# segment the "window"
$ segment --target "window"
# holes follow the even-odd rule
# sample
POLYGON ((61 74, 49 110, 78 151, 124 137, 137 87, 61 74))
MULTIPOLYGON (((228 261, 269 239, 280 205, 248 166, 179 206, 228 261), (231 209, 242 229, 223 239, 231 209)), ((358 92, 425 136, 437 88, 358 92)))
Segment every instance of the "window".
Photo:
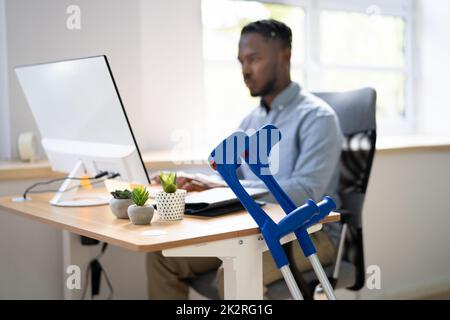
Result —
POLYGON ((205 113, 206 127, 212 141, 219 141, 226 133, 223 128, 228 127, 230 132, 237 128, 240 122, 252 109, 258 105, 259 99, 250 97, 242 78, 240 65, 237 59, 239 38, 242 27, 249 22, 261 19, 273 18, 285 22, 294 30, 293 37, 292 68, 293 77, 302 83, 304 78, 305 50, 305 14, 303 8, 276 4, 269 4, 251 1, 209 0, 202 0, 203 39, 205 102, 206 108, 205 113), (226 122, 226 126, 216 124, 222 124, 226 122))
POLYGON ((413 125, 411 43, 412 21, 410 0, 326 0, 258 1, 202 0, 202 8, 205 97, 205 119, 208 127, 220 139, 225 133, 216 124, 227 122, 227 127, 234 129, 248 112, 258 104, 258 100, 250 97, 241 76, 240 66, 236 59, 240 30, 248 22, 260 19, 273 18, 284 22, 291 27, 293 34, 292 79, 298 82, 309 90, 330 91, 350 90, 366 86, 374 87, 378 92, 377 115, 380 134, 394 134, 411 132, 413 125))
POLYGON ((381 6, 367 7, 363 12, 349 5, 348 10, 341 8, 334 9, 330 6, 323 5, 323 7, 319 7, 320 31, 319 53, 320 83, 316 83, 315 87, 324 90, 344 90, 367 86, 374 87, 377 91, 377 118, 382 133, 404 133, 411 130, 411 110, 408 105, 407 95, 412 95, 408 88, 410 62, 407 55, 407 15, 402 13, 402 9, 397 11, 397 16, 389 12, 384 14, 381 6), (388 127, 396 126, 396 131, 388 127))

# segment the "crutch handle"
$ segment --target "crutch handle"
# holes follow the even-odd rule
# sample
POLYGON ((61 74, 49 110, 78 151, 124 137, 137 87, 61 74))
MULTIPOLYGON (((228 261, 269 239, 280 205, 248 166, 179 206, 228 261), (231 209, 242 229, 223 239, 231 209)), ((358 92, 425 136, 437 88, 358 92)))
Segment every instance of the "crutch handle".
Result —
POLYGON ((313 225, 319 223, 328 216, 330 212, 336 209, 336 204, 334 200, 330 197, 326 196, 321 202, 317 203, 318 211, 319 209, 319 214, 312 217, 310 221, 303 226, 306 228, 308 228, 313 225))
POLYGON ((299 207, 292 212, 285 216, 278 224, 278 231, 279 237, 282 237, 297 230, 298 229, 302 229, 306 225, 310 223, 312 219, 320 214, 318 206, 316 205, 314 201, 310 199, 303 206, 299 207))

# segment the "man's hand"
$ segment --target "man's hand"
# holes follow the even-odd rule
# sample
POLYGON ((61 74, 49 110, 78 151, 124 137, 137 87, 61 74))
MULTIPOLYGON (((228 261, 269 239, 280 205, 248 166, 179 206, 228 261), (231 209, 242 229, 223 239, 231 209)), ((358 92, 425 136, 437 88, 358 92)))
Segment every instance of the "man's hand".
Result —
POLYGON ((194 178, 186 177, 180 176, 182 177, 177 178, 177 184, 178 188, 187 190, 188 192, 193 191, 201 191, 209 189, 215 187, 194 178))
MULTIPOLYGON (((222 187, 225 185, 220 183, 205 180, 186 173, 178 173, 177 176, 177 188, 185 190, 189 192, 194 191, 202 191, 216 187, 222 187)), ((151 176, 151 184, 160 184, 159 171, 151 176)))

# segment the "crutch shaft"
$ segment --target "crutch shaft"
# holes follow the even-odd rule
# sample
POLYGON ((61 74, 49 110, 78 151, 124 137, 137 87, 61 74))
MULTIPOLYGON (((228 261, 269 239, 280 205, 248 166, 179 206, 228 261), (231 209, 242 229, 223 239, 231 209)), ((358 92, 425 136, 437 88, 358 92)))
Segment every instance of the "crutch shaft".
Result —
POLYGON ((313 267, 315 273, 325 292, 329 300, 336 300, 336 298, 334 294, 333 289, 325 272, 316 254, 313 254, 308 257, 313 267))
POLYGON ((286 265, 282 267, 281 266, 280 270, 290 291, 291 295, 292 296, 294 300, 303 300, 303 297, 293 276, 291 271, 289 267, 289 265, 286 265))

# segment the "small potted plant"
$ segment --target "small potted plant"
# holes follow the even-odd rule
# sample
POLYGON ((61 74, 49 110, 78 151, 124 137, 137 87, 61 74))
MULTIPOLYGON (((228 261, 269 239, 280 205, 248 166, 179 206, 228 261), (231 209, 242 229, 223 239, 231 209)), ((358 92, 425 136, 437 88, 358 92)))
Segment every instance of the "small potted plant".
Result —
POLYGON ((178 220, 182 219, 184 215, 186 190, 177 189, 176 180, 176 173, 172 172, 161 172, 160 179, 163 190, 157 192, 156 197, 157 211, 161 220, 178 220))
POLYGON ((109 202, 111 210, 116 217, 122 219, 128 219, 128 217, 127 210, 129 206, 133 204, 133 200, 131 198, 131 193, 129 190, 125 189, 126 190, 116 190, 110 193, 113 197, 109 202))
POLYGON ((145 187, 139 186, 134 189, 131 193, 131 198, 134 203, 128 207, 128 216, 133 224, 140 225, 150 224, 154 213, 154 209, 152 205, 147 203, 149 196, 149 192, 145 187))

